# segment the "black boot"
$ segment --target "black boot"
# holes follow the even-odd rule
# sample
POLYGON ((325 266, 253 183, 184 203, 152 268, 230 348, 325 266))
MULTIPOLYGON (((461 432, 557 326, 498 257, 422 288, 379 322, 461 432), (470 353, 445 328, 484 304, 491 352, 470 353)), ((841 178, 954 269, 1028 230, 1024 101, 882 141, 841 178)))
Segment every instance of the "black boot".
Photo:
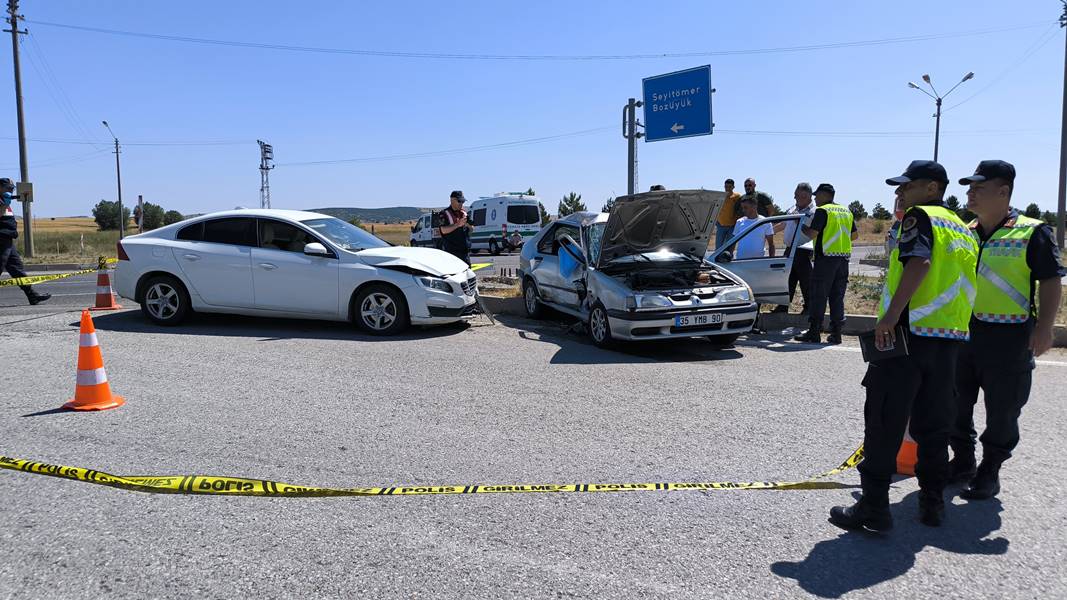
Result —
POLYGON ((793 338, 795 341, 818 344, 822 343, 819 327, 809 327, 809 329, 798 335, 793 338))
POLYGON ((840 323, 835 323, 831 325, 831 330, 827 338, 827 344, 836 345, 842 343, 841 332, 842 327, 840 323))
POLYGON ((996 496, 1000 491, 999 472, 1000 464, 988 462, 984 460, 977 468, 976 474, 970 482, 969 487, 961 492, 960 496, 969 500, 984 500, 996 496))
POLYGON ((26 295, 28 301, 30 305, 37 305, 50 299, 52 295, 46 293, 42 294, 35 291, 32 286, 22 286, 22 289, 26 295))
POLYGON ((949 482, 954 483, 966 483, 973 479, 976 474, 976 462, 973 451, 959 450, 954 450, 954 454, 953 458, 949 463, 949 482))
POLYGON ((878 502, 867 500, 865 496, 852 506, 836 506, 831 509, 829 521, 836 526, 849 530, 863 530, 878 533, 883 533, 892 529, 893 525, 892 517, 888 505, 888 501, 878 502))
POLYGON ((945 508, 942 491, 936 491, 920 490, 919 501, 919 519, 922 524, 932 527, 939 527, 945 519, 945 508))

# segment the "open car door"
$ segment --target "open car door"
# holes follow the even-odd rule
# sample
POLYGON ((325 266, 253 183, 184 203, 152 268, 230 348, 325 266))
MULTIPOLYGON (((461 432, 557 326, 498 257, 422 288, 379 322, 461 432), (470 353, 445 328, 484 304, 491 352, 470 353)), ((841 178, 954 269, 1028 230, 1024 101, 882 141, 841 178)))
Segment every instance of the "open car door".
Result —
POLYGON ((719 250, 709 251, 706 258, 733 273, 747 282, 752 289, 757 303, 789 305, 788 280, 797 246, 808 238, 803 235, 799 224, 804 215, 779 215, 763 219, 740 234, 732 236, 719 250), (797 225, 789 239, 783 239, 784 233, 776 233, 775 239, 783 242, 784 248, 775 248, 775 257, 767 257, 765 249, 762 256, 743 258, 735 258, 738 242, 750 235, 763 236, 764 230, 763 225, 770 224, 772 227, 791 222, 797 225))

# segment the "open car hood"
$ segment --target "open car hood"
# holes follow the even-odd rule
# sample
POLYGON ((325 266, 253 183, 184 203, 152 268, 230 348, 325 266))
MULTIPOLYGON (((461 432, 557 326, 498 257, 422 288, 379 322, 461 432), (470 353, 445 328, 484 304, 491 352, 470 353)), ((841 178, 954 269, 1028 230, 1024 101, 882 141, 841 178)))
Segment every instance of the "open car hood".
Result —
POLYGON ((714 220, 723 202, 723 193, 704 190, 667 190, 618 197, 607 221, 598 262, 598 267, 620 257, 664 250, 704 258, 712 231, 714 220))
POLYGON ((358 252, 357 256, 367 264, 379 267, 408 269, 414 271, 421 271, 431 275, 440 276, 449 276, 466 270, 468 266, 464 261, 446 252, 430 248, 415 248, 399 246, 369 249, 358 252))

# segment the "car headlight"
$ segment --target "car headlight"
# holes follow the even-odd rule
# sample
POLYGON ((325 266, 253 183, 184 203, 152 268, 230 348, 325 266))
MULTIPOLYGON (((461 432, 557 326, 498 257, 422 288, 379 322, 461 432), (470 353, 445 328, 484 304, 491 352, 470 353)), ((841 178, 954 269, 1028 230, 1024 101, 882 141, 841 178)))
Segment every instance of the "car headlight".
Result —
POLYGON ((752 296, 747 288, 738 286, 730 289, 724 292, 719 293, 716 297, 717 301, 722 303, 737 302, 749 302, 752 300, 752 296))
POLYGON ((659 294, 636 294, 626 298, 626 305, 628 309, 634 310, 662 308, 669 308, 674 306, 669 298, 659 294))
POLYGON ((453 293, 453 289, 450 283, 441 279, 439 279, 428 277, 416 277, 417 280, 425 289, 436 290, 448 293, 453 293))

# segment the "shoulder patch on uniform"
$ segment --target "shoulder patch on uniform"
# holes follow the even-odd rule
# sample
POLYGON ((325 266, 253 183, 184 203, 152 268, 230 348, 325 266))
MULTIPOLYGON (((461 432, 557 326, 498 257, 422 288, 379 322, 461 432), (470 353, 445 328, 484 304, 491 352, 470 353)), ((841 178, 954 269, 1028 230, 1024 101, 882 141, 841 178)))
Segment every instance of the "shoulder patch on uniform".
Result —
POLYGON ((917 224, 917 220, 915 216, 907 216, 903 221, 901 227, 903 231, 906 231, 914 228, 917 224))

